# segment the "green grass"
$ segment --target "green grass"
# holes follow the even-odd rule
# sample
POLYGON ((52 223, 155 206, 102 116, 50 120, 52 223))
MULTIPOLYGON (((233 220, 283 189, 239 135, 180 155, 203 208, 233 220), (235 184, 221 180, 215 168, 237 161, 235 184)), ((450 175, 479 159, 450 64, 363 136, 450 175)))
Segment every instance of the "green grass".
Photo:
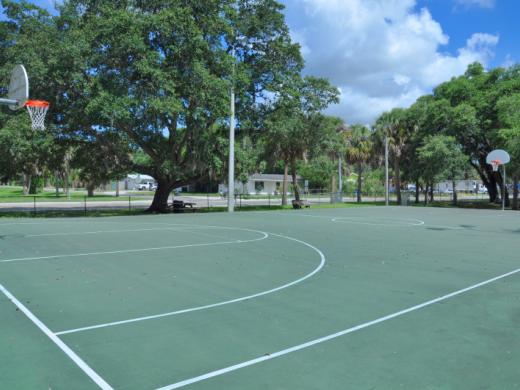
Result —
POLYGON ((124 216, 145 215, 146 211, 137 209, 133 210, 122 209, 122 210, 115 209, 113 210, 87 210, 87 212, 80 210, 50 210, 38 211, 35 213, 31 211, 0 211, 0 218, 62 218, 93 217, 107 217, 124 216))
MULTIPOLYGON (((55 202, 83 202, 86 198, 88 202, 97 201, 128 201, 128 195, 121 195, 119 198, 113 195, 99 194, 95 194, 91 197, 87 197, 87 192, 82 190, 71 191, 69 198, 61 191, 57 197, 55 191, 46 191, 31 195, 23 195, 22 187, 12 187, 0 186, 0 203, 14 203, 33 202, 36 198, 36 201, 55 202)), ((153 196, 153 192, 147 193, 141 192, 131 196, 132 200, 145 200, 153 196)))
MULTIPOLYGON (((92 210, 87 207, 87 211, 81 210, 37 210, 35 214, 33 211, 0 211, 0 218, 63 218, 67 217, 71 218, 88 216, 89 217, 109 217, 118 216, 145 215, 150 214, 142 209, 135 209, 131 210, 125 209, 99 210, 92 210)), ((313 204, 310 209, 324 209, 347 208, 354 208, 372 206, 383 206, 384 202, 364 202, 360 203, 313 204)), ((293 210, 292 205, 280 206, 282 205, 250 205, 241 207, 237 205, 235 209, 238 212, 267 211, 293 210)), ((218 213, 227 212, 227 206, 204 208, 195 208, 195 213, 218 213)), ((190 208, 176 213, 180 214, 186 214, 191 213, 190 208)), ((298 212, 298 210, 293 211, 298 212)))

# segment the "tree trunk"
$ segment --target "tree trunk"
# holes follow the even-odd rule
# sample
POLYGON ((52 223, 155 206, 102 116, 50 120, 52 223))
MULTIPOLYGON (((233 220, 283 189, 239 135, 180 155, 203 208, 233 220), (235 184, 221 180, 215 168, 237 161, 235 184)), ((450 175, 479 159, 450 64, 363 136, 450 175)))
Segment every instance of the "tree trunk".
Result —
POLYGON ((94 195, 94 191, 95 187, 94 184, 88 183, 87 186, 87 196, 89 197, 93 197, 94 195))
POLYGON ((362 191, 362 164, 360 163, 358 163, 358 171, 357 190, 357 202, 360 203, 362 202, 361 189, 362 191))
MULTIPOLYGON (((155 213, 162 213, 168 210, 168 200, 170 195, 174 188, 178 187, 177 182, 171 182, 167 180, 157 180, 157 186, 152 203, 146 212, 155 213)), ((228 196, 233 196, 233 195, 228 193, 228 196)))
POLYGON ((518 199, 519 191, 518 187, 519 183, 519 179, 518 175, 514 175, 513 178, 513 194, 512 209, 514 210, 518 210, 518 199))
POLYGON ((29 187, 29 191, 28 191, 30 195, 36 195, 38 191, 38 186, 39 178, 37 175, 34 181, 31 175, 31 180, 28 187, 29 187))
POLYGON ((115 196, 118 197, 120 196, 119 184, 119 180, 116 180, 115 183, 116 187, 116 191, 115 196))
POLYGON ((23 194, 24 195, 29 195, 29 192, 31 184, 31 175, 25 174, 25 172, 22 176, 23 194))
POLYGON ((56 197, 59 197, 59 187, 60 175, 58 171, 56 171, 55 174, 55 191, 56 197))
POLYGON ((415 183, 415 203, 418 204, 419 202, 420 191, 419 187, 419 183, 418 179, 415 183))
POLYGON ((482 154, 479 158, 478 162, 470 162, 479 175, 484 185, 488 191, 489 201, 492 203, 496 201, 499 194, 497 191, 497 186, 495 173, 492 170, 491 166, 486 163, 486 156, 482 154))
POLYGON ((458 201, 457 197, 457 193, 456 184, 455 180, 452 180, 453 196, 453 200, 452 204, 455 206, 457 206, 458 201))
POLYGON ((300 197, 299 188, 297 180, 296 167, 296 163, 294 162, 292 162, 291 167, 292 181, 292 185, 294 193, 294 196, 295 200, 300 201, 300 197))
POLYGON ((401 205, 401 190, 400 169, 400 162, 398 158, 395 158, 394 165, 394 177, 395 187, 398 205, 401 205))
POLYGON ((425 185, 424 192, 424 205, 426 206, 428 203, 428 196, 429 188, 429 184, 426 183, 425 185))
POLYGON ((433 203, 434 201, 434 185, 432 182, 430 185, 430 202, 433 203))
POLYGON ((335 174, 334 174, 331 179, 331 185, 330 189, 331 197, 331 202, 333 202, 333 196, 332 194, 335 190, 337 186, 337 179, 335 174))
POLYGON ((283 206, 287 205, 287 193, 288 173, 288 163, 284 161, 284 174, 282 186, 282 204, 283 206))

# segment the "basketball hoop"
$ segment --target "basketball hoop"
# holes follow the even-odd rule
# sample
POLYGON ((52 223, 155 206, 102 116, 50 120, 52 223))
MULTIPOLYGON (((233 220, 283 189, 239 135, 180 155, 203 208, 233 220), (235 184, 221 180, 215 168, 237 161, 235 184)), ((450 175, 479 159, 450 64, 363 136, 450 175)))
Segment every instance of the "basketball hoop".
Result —
POLYGON ((493 160, 492 162, 491 160, 492 169, 493 167, 493 172, 497 172, 500 165, 502 164, 500 160, 493 160))
POLYGON ((49 102, 41 100, 28 100, 25 104, 29 113, 32 124, 32 130, 44 130, 45 128, 44 122, 46 114, 49 108, 50 104, 49 102))

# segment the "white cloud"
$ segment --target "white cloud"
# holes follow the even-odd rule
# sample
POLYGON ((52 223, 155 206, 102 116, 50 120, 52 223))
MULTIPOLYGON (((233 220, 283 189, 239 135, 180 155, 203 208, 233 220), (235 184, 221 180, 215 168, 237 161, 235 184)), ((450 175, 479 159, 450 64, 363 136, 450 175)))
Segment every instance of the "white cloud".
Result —
POLYGON ((457 6, 468 7, 493 8, 495 5, 496 0, 455 0, 455 3, 457 6))
POLYGON ((394 107, 408 106, 418 97, 429 92, 438 84, 464 72, 470 63, 478 61, 485 65, 493 56, 499 37, 494 35, 478 33, 471 36, 464 47, 460 48, 456 54, 445 53, 441 50, 450 40, 426 8, 416 11, 415 0, 286 0, 287 10, 293 38, 305 47, 306 73, 330 78, 333 83, 342 89, 342 104, 330 109, 331 114, 339 115, 348 122, 370 123, 381 113, 394 107))

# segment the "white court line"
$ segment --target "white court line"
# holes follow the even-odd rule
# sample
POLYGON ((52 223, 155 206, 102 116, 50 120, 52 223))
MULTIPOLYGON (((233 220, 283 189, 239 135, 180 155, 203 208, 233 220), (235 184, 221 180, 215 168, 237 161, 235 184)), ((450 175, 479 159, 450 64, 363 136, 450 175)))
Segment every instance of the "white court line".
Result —
POLYGON ((420 226, 425 225, 425 221, 413 218, 390 218, 381 217, 380 220, 387 220, 387 223, 370 222, 355 220, 360 219, 370 220, 370 218, 362 217, 356 217, 336 217, 331 219, 332 222, 347 223, 354 223, 367 225, 378 226, 387 226, 391 227, 410 226, 420 226), (395 222, 390 221, 394 219, 395 222), (344 222, 341 220, 347 220, 344 222))
POLYGON ((308 243, 294 238, 272 233, 267 233, 267 234, 294 241, 302 244, 312 249, 319 254, 321 260, 319 265, 310 273, 299 279, 275 288, 255 294, 212 304, 185 309, 161 314, 146 316, 125 320, 95 325, 57 332, 54 334, 58 335, 62 335, 79 332, 126 324, 176 315, 213 308, 226 305, 240 302, 256 298, 282 290, 300 283, 313 276, 321 270, 325 264, 326 260, 325 256, 319 249, 308 243))
POLYGON ((180 245, 172 246, 158 247, 135 249, 122 250, 114 251, 96 252, 73 254, 56 255, 36 257, 4 259, 0 260, 0 263, 36 260, 45 260, 63 258, 81 257, 90 256, 104 255, 128 253, 133 253, 164 250, 171 249, 175 249, 195 247, 200 247, 222 245, 233 244, 246 243, 264 240, 268 237, 268 234, 258 231, 258 232, 263 234, 263 237, 250 240, 238 240, 218 242, 195 244, 180 245))
POLYGON ((85 231, 87 232, 69 232, 53 233, 49 233, 26 235, 21 236, 21 238, 45 237, 52 236, 63 236, 86 235, 92 235, 110 233, 142 232, 151 231, 164 231, 187 232, 194 233, 196 234, 226 239, 227 238, 221 236, 211 235, 199 232, 193 230, 194 227, 201 229, 205 228, 204 226, 192 225, 177 225, 173 224, 172 226, 177 226, 176 228, 172 227, 149 228, 113 230, 85 231))
POLYGON ((75 232, 49 233, 25 235, 21 237, 26 238, 41 237, 58 236, 62 236, 85 235, 90 235, 110 233, 115 233, 136 232, 155 231, 170 230, 175 231, 179 231, 179 229, 161 227, 161 228, 134 229, 116 230, 101 230, 97 231, 75 232))
POLYGON ((88 376, 103 390, 112 390, 112 387, 90 367, 73 351, 61 340, 43 323, 25 306, 0 283, 0 291, 16 306, 53 342, 88 376))
MULTIPOLYGON (((360 224, 376 226, 383 226, 396 227, 405 226, 403 227, 412 226, 422 226, 426 224, 425 221, 414 218, 403 218, 381 217, 380 219, 385 219, 389 220, 394 219, 395 223, 390 222, 388 223, 382 223, 362 221, 363 219, 369 221, 370 217, 359 216, 339 217, 327 216, 323 216, 304 214, 289 214, 293 216, 311 218, 315 218, 324 219, 328 220, 332 222, 360 224), (345 220, 344 222, 341 220, 345 220)), ((278 213, 278 215, 288 215, 284 214, 278 213)))
POLYGON ((215 377, 253 365, 285 355, 346 335, 392 319, 423 308, 448 299, 499 280, 520 272, 520 268, 512 271, 468 287, 405 309, 394 313, 332 334, 301 344, 271 354, 266 355, 234 365, 230 366, 169 385, 162 387, 157 390, 170 390, 180 388, 198 382, 215 377))

